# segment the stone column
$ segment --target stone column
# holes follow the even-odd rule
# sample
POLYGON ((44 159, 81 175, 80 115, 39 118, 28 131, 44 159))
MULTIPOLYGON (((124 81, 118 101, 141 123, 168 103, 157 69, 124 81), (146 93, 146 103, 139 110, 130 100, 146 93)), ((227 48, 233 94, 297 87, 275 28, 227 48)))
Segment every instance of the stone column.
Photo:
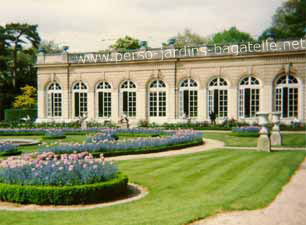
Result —
POLYGON ((175 92, 174 87, 170 87, 168 90, 167 95, 167 113, 166 111, 167 115, 167 122, 174 122, 175 120, 175 92))
POLYGON ((238 94, 239 90, 237 90, 237 87, 232 87, 228 89, 228 118, 231 119, 231 118, 238 119, 238 94))
POLYGON ((145 120, 146 118, 147 109, 146 100, 146 89, 137 89, 136 96, 136 117, 134 123, 136 123, 140 120, 145 120))
POLYGON ((111 119, 113 123, 117 124, 119 120, 120 116, 119 114, 120 108, 119 103, 120 105, 119 98, 119 93, 118 89, 114 89, 112 92, 112 114, 111 119))
POLYGON ((257 150, 259 151, 263 151, 270 152, 271 148, 271 144, 270 142, 269 135, 268 137, 269 131, 267 127, 266 127, 268 123, 268 113, 260 112, 256 114, 259 118, 259 124, 261 127, 260 132, 259 130, 259 135, 260 135, 257 142, 257 150))
POLYGON ((207 109, 206 106, 207 106, 206 89, 199 89, 198 92, 198 119, 196 120, 201 121, 202 121, 206 120, 206 113, 205 113, 207 109))
POLYGON ((88 110, 88 120, 94 120, 96 116, 95 103, 95 94, 93 90, 89 90, 88 93, 88 100, 87 104, 88 110))
POLYGON ((273 125, 272 132, 270 137, 271 143, 271 145, 282 145, 282 137, 280 131, 280 119, 281 113, 279 112, 273 112, 272 115, 272 121, 273 125))

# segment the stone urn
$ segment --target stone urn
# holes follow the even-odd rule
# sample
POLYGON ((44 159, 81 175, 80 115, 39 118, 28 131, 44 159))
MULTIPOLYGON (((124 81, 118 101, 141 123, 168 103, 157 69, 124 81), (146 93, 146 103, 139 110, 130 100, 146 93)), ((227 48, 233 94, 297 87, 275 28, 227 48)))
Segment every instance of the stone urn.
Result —
POLYGON ((259 112, 255 115, 257 115, 259 120, 259 124, 261 127, 260 132, 259 130, 259 135, 257 143, 257 147, 258 151, 263 151, 270 152, 271 148, 271 144, 269 136, 269 131, 267 127, 268 123, 268 115, 270 114, 263 112, 259 112))
POLYGON ((271 145, 282 145, 282 137, 280 131, 280 119, 281 113, 279 112, 272 112, 272 120, 273 126, 270 138, 271 142, 271 145))

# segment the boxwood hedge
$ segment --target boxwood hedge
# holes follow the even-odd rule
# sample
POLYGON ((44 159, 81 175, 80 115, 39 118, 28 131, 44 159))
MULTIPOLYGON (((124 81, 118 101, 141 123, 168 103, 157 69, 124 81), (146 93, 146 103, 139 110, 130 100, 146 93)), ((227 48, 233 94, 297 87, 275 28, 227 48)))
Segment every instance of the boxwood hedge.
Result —
POLYGON ((102 152, 104 156, 108 157, 126 155, 132 155, 141 154, 154 153, 166 151, 183 149, 184 148, 191 147, 203 144, 204 143, 203 139, 198 139, 193 141, 177 144, 171 145, 167 145, 152 147, 141 148, 133 149, 116 150, 112 151, 104 152, 105 151, 97 152, 93 152, 92 154, 96 157, 98 157, 101 153, 102 152))
POLYGON ((94 203, 112 200, 124 195, 128 192, 127 186, 128 182, 127 176, 119 172, 115 179, 104 182, 97 183, 93 184, 79 185, 73 186, 45 186, 23 185, 10 184, 0 183, 0 200, 5 201, 26 204, 51 205, 66 205, 79 204, 94 203))

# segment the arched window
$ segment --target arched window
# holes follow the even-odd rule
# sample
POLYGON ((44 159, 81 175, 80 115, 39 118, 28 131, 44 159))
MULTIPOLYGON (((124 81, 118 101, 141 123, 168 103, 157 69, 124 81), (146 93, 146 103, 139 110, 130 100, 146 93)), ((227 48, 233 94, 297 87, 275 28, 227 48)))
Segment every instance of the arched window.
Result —
POLYGON ((112 89, 110 84, 108 82, 104 81, 98 84, 96 91, 97 91, 98 105, 98 117, 102 117, 106 118, 111 117, 112 105, 112 92, 111 94, 112 89))
POLYGON ((50 84, 47 89, 47 97, 48 95, 47 104, 47 113, 49 118, 60 117, 62 116, 62 90, 61 86, 56 82, 54 82, 50 84))
POLYGON ((244 118, 249 118, 256 117, 256 113, 259 111, 260 105, 260 84, 258 80, 254 77, 250 76, 247 77, 241 80, 239 87, 240 91, 239 102, 239 117, 244 118))
POLYGON ((197 117, 198 113, 198 86, 197 82, 191 79, 186 79, 188 80, 183 80, 180 84, 179 88, 180 108, 180 116, 183 117, 197 117))
POLYGON ((129 117, 135 117, 136 115, 136 86, 132 81, 128 80, 121 84, 120 90, 121 102, 121 113, 122 113, 129 117))
POLYGON ((75 117, 86 117, 87 115, 87 100, 88 102, 87 95, 87 86, 81 81, 77 83, 73 86, 74 105, 74 113, 75 117))
POLYGON ((226 81, 222 78, 216 78, 210 82, 208 88, 208 106, 209 114, 213 112, 215 113, 217 117, 222 118, 223 118, 227 117, 228 113, 228 90, 227 92, 228 85, 226 81))
POLYGON ((284 118, 297 117, 298 115, 298 93, 299 83, 297 79, 294 76, 290 75, 284 75, 277 79, 275 85, 275 111, 280 112, 283 119, 284 118))
POLYGON ((149 89, 149 116, 152 117, 165 117, 166 115, 166 87, 165 83, 161 80, 155 80, 150 84, 149 89))

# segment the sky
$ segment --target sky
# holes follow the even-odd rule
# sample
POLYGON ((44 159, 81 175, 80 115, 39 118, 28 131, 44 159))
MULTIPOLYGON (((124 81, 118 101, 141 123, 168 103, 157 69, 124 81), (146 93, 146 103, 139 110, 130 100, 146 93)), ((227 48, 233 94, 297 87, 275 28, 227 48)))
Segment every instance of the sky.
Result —
POLYGON ((262 31, 271 25, 273 15, 275 11, 285 0, 0 0, 0 25, 13 22, 19 22, 33 24, 38 24, 38 30, 43 40, 52 40, 61 45, 69 45, 69 52, 74 52, 95 51, 107 48, 110 45, 118 38, 127 35, 138 38, 140 40, 147 40, 150 47, 161 47, 161 43, 176 35, 179 32, 183 32, 185 28, 188 28, 204 37, 231 27, 236 26, 239 30, 250 33, 255 37, 260 35, 262 31))

